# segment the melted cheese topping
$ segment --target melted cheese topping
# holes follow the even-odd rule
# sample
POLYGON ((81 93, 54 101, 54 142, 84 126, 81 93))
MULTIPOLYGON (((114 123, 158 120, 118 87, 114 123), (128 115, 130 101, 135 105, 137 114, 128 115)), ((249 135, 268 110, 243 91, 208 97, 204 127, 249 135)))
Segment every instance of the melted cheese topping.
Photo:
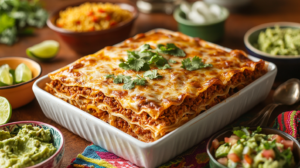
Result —
MULTIPOLYGON (((246 69, 253 71, 258 63, 254 62, 247 58, 244 52, 236 50, 227 52, 220 48, 201 40, 189 37, 180 33, 163 30, 156 30, 144 34, 140 34, 121 43, 115 46, 107 47, 92 55, 87 56, 80 59, 70 65, 48 75, 53 80, 60 80, 66 86, 75 86, 86 87, 101 91, 106 97, 113 97, 120 102, 123 107, 131 110, 139 114, 145 111, 153 118, 157 119, 163 111, 172 105, 180 105, 187 96, 192 98, 197 97, 200 93, 204 91, 216 81, 224 85, 229 81, 234 74, 242 72, 246 69), (144 71, 137 72, 132 70, 125 70, 119 67, 120 59, 127 60, 127 50, 136 50, 142 45, 148 43, 154 50, 158 44, 173 43, 180 48, 186 53, 186 57, 178 57, 165 54, 160 54, 168 60, 171 59, 177 61, 175 64, 169 63, 172 69, 160 70, 158 68, 158 73, 164 78, 151 80, 147 78, 147 82, 146 86, 140 86, 136 85, 134 89, 128 90, 123 90, 123 84, 115 84, 112 79, 106 79, 104 75, 113 74, 116 76, 120 74, 131 76, 134 80, 139 75, 143 76, 144 71), (209 63, 214 66, 211 68, 201 69, 193 71, 189 71, 181 68, 181 61, 186 58, 192 58, 196 56, 200 57, 204 63, 209 63)), ((151 69, 156 69, 156 67, 151 67, 151 69)))

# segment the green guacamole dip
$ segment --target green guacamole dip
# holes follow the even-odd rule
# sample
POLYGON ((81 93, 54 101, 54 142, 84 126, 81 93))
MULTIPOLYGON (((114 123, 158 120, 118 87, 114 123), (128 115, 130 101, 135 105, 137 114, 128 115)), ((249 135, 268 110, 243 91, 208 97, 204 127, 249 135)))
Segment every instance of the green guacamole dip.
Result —
POLYGON ((50 130, 45 130, 42 128, 37 127, 33 127, 30 125, 24 125, 19 131, 17 135, 11 134, 7 131, 0 130, 0 168, 22 168, 34 165, 39 163, 45 160, 55 153, 56 149, 51 142, 50 130))

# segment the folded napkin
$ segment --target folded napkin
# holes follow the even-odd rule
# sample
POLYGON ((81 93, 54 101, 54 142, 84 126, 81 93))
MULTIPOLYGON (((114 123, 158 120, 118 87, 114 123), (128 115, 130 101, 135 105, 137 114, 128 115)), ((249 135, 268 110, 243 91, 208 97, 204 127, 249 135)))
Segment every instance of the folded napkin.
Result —
MULTIPOLYGON (((98 146, 92 144, 85 149, 83 153, 78 155, 77 158, 73 159, 68 167, 69 168, 139 168, 139 167, 122 158, 119 157, 98 146)), ((208 167, 209 158, 205 150, 208 139, 207 139, 202 141, 202 142, 164 164, 158 167, 161 168, 192 168, 196 167, 199 168, 203 168, 208 167)), ((276 119, 273 127, 281 130, 285 132, 300 140, 300 111, 288 111, 290 112, 285 112, 279 115, 276 119)), ((243 125, 243 122, 248 121, 251 117, 248 113, 237 120, 233 125, 238 126, 243 125)))

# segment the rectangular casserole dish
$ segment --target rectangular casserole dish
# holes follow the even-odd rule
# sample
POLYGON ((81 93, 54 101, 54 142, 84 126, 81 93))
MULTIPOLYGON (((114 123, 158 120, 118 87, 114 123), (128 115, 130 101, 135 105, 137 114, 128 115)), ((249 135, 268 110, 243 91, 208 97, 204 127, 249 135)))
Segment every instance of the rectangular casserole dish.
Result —
MULTIPOLYGON (((271 88, 275 78, 277 70, 275 64, 269 63, 267 73, 244 88, 237 93, 211 108, 155 142, 147 143, 140 141, 110 125, 64 101, 52 95, 44 90, 46 83, 50 81, 47 75, 36 81, 33 86, 33 90, 42 109, 46 116, 84 138, 120 156, 140 166, 149 167, 155 167, 169 160, 180 153, 198 143, 202 140, 231 122, 245 112, 261 101, 266 98, 271 88)), ((256 58, 249 56, 250 59, 254 61, 259 61, 256 58)), ((231 51, 228 49, 220 47, 222 50, 231 51)))

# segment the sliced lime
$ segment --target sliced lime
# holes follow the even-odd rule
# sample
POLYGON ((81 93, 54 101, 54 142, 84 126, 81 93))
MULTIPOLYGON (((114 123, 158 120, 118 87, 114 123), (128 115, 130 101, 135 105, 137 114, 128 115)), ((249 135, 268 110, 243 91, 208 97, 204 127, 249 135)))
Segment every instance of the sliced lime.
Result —
POLYGON ((4 124, 8 122, 9 122, 9 121, 11 117, 12 112, 12 108, 9 102, 6 98, 0 96, 0 125, 4 124))
POLYGON ((0 86, 5 86, 12 85, 13 83, 13 77, 9 72, 10 68, 9 65, 5 64, 1 66, 0 69, 0 86))
POLYGON ((44 41, 31 47, 26 50, 27 55, 31 58, 36 59, 43 61, 46 61, 55 57, 59 49, 59 43, 57 41, 51 40, 48 40, 44 41))
POLYGON ((32 73, 31 71, 26 64, 22 63, 20 64, 19 64, 17 68, 15 70, 15 79, 16 83, 20 83, 28 81, 32 79, 32 73))

